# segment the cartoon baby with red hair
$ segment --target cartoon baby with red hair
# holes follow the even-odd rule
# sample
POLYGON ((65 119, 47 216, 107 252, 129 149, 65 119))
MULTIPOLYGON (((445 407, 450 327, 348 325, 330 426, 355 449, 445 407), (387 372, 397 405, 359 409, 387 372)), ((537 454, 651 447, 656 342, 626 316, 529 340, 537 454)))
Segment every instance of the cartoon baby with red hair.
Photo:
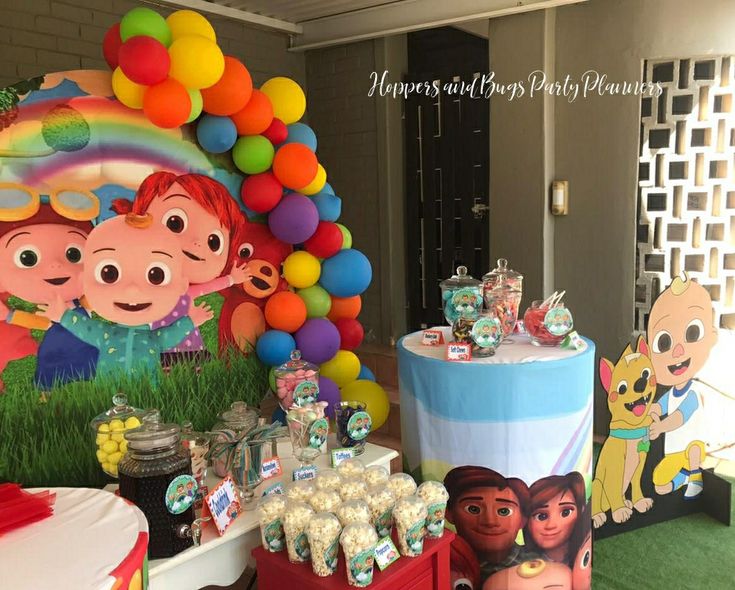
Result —
MULTIPOLYGON (((197 297, 219 291, 244 282, 250 275, 246 264, 240 265, 233 264, 229 274, 222 276, 228 259, 232 238, 243 218, 237 204, 224 185, 213 179, 200 174, 187 174, 178 176, 170 172, 156 172, 147 177, 140 186, 132 203, 124 199, 114 200, 112 209, 119 214, 130 212, 139 215, 150 214, 154 224, 164 227, 170 234, 178 239, 180 251, 184 254, 184 272, 190 283, 189 287, 176 303, 151 324, 154 329, 169 326, 188 314, 193 300, 197 297)), ((195 329, 162 356, 164 366, 169 366, 181 359, 201 360, 204 354, 204 344, 199 330, 195 329)))

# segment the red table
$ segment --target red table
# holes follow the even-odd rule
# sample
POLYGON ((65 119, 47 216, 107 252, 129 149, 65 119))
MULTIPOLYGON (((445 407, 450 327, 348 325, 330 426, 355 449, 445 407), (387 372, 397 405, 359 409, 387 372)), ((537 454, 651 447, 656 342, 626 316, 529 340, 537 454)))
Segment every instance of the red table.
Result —
MULTIPOLYGON (((450 573, 449 566, 450 544, 456 535, 447 529, 441 539, 425 541, 423 554, 418 557, 401 557, 382 572, 375 566, 372 584, 366 588, 373 590, 447 590, 450 586, 450 573)), ((286 550, 276 553, 267 552, 261 547, 257 547, 251 552, 257 563, 259 590, 282 590, 286 588, 297 588, 301 590, 347 590, 356 588, 348 585, 343 553, 340 552, 338 567, 334 575, 327 577, 319 577, 313 574, 310 563, 297 564, 289 563, 286 550)))

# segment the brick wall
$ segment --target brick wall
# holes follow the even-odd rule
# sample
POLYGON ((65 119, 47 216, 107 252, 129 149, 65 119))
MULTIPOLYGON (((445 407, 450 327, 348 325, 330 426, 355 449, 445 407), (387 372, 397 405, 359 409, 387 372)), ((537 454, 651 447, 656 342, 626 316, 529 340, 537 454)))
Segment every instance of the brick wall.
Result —
MULTIPOLYGON (((108 28, 119 20, 129 10, 143 3, 127 0, 0 0, 0 88, 18 80, 56 71, 79 69, 109 69, 102 57, 102 39, 108 28)), ((288 35, 257 29, 244 24, 207 15, 217 32, 219 45, 225 53, 240 58, 249 69, 257 86, 274 75, 289 76, 303 84, 305 80, 305 59, 303 54, 287 52, 288 35)), ((156 6, 157 11, 165 15, 172 10, 156 6)))
POLYGON ((366 329, 366 341, 382 341, 380 293, 380 255, 378 195, 378 171, 375 99, 367 96, 370 85, 369 75, 375 68, 374 42, 366 41, 342 46, 309 51, 306 56, 308 119, 318 138, 318 157, 327 170, 328 180, 343 201, 341 221, 351 230, 354 246, 366 254, 373 266, 373 280, 363 299, 363 305, 360 319, 366 329))

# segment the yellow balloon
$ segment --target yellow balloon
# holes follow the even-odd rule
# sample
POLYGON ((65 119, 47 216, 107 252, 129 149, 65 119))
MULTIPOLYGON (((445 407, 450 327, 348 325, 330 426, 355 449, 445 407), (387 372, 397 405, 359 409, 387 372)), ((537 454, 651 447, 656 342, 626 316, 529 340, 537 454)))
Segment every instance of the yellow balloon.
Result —
MULTIPOLYGON (((355 380, 341 388, 342 401, 356 401, 365 404, 366 409, 372 420, 372 432, 381 427, 386 421, 388 417, 390 409, 390 404, 389 399, 384 389, 378 384, 369 380, 355 380)), ((322 369, 321 375, 325 374, 322 369)))
POLYGON ((166 20, 172 35, 172 40, 175 41, 180 38, 193 35, 198 35, 206 38, 216 43, 216 34, 214 29, 207 19, 199 13, 189 10, 180 10, 171 14, 166 20))
POLYGON ((274 77, 269 80, 262 86, 260 90, 269 97, 273 106, 274 116, 282 121, 286 125, 297 122, 304 114, 306 107, 306 98, 304 93, 300 86, 294 81, 285 77, 274 77))
POLYGON ((298 192, 308 196, 317 194, 322 190, 326 183, 327 177, 326 171, 321 164, 318 164, 317 174, 312 182, 297 191, 298 192))
POLYGON ((222 76, 225 65, 223 53, 216 43, 204 37, 192 35, 176 39, 168 49, 171 61, 169 76, 182 83, 188 89, 198 89, 207 88, 215 84, 222 76))
POLYGON ((318 281, 321 271, 321 265, 318 259, 311 254, 305 251, 296 251, 289 255, 285 260, 283 264, 283 275, 291 286, 301 289, 313 286, 318 281))
POLYGON ((122 104, 133 109, 142 109, 143 105, 143 99, 147 86, 141 85, 133 82, 125 76, 120 67, 117 67, 112 74, 112 88, 115 95, 122 104))
POLYGON ((353 352, 345 350, 339 350, 333 358, 321 365, 319 374, 332 380, 341 388, 351 382, 356 380, 360 370, 360 362, 357 356, 353 352))

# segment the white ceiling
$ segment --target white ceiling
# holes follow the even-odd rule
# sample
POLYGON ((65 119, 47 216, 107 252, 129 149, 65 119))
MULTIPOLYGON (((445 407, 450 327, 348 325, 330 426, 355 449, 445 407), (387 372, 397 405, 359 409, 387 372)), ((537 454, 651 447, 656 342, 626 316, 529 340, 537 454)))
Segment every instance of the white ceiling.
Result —
POLYGON ((420 4, 420 0, 215 0, 215 3, 294 23, 301 23, 312 20, 391 4, 420 4))

